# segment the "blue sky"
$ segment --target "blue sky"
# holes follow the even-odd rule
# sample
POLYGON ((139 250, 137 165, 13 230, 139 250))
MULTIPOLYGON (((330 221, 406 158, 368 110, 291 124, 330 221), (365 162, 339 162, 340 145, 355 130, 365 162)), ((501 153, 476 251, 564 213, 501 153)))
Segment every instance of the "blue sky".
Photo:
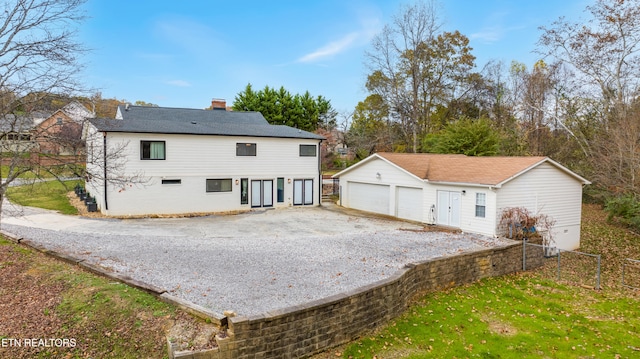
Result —
MULTIPOLYGON (((258 1, 174 1, 90 0, 86 7, 88 18, 79 28, 80 40, 93 51, 85 57, 86 68, 83 78, 86 85, 100 90, 105 98, 125 99, 131 102, 140 100, 168 107, 203 108, 209 106, 212 98, 226 98, 228 105, 250 82, 256 91, 267 86, 278 88, 282 86, 294 94, 309 91, 313 96, 321 95, 329 99, 336 110, 343 112, 351 111, 367 95, 364 88, 367 72, 364 53, 369 48, 371 39, 398 12, 400 5, 407 2, 378 0, 258 1)), ((562 15, 571 19, 584 18, 584 9, 592 0, 441 0, 444 31, 458 30, 469 38, 479 68, 492 59, 509 62, 516 60, 531 66, 538 58, 532 52, 540 35, 539 26, 548 25, 562 15)))

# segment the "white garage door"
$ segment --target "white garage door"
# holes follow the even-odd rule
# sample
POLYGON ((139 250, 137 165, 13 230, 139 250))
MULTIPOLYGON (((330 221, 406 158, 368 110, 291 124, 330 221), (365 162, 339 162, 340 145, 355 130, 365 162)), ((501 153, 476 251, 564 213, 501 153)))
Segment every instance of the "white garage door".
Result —
POLYGON ((418 188, 401 187, 397 187, 396 200, 396 216, 400 218, 418 221, 423 221, 423 200, 422 189, 418 188))
POLYGON ((349 206, 355 209, 383 214, 389 214, 390 193, 390 188, 388 185, 366 184, 364 183, 348 182, 349 206))

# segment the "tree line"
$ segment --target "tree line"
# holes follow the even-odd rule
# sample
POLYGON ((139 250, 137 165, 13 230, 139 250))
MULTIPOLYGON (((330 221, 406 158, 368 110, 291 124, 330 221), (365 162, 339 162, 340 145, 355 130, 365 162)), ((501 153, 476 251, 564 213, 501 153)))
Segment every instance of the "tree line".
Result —
POLYGON ((637 194, 640 184, 640 102, 638 96, 640 76, 640 1, 597 0, 586 8, 587 19, 575 22, 561 18, 539 29, 541 34, 535 51, 541 59, 530 67, 516 60, 508 64, 492 61, 477 70, 469 38, 457 31, 445 31, 434 0, 404 6, 374 39, 366 57, 369 73, 366 79, 367 97, 356 106, 346 129, 345 140, 360 159, 376 151, 462 153, 470 155, 534 155, 549 156, 593 181, 590 191, 593 195, 637 194))
MULTIPOLYGON (((469 155, 547 155, 594 182, 587 190, 596 198, 615 197, 630 198, 630 202, 618 201, 640 217, 640 205, 636 200, 640 184, 640 10, 640 0, 594 0, 585 10, 587 18, 574 22, 562 18, 539 28, 541 34, 535 51, 541 59, 531 66, 514 60, 509 64, 493 61, 478 67, 468 37, 458 31, 446 31, 440 17, 436 0, 426 0, 404 6, 373 40, 365 56, 368 72, 364 82, 368 94, 343 121, 344 142, 360 159, 377 151, 463 153, 469 155)), ((76 28, 85 18, 81 8, 86 0, 14 0, 3 5, 5 17, 0 20, 0 116, 5 122, 29 111, 41 110, 49 93, 77 99, 100 117, 112 117, 119 100, 102 99, 100 92, 86 97, 72 94, 82 93, 78 57, 88 50, 76 40, 76 28)), ((257 92, 249 85, 235 97, 234 110, 260 111, 270 123, 287 125, 310 131, 321 131, 334 136, 337 115, 326 97, 289 93, 286 89, 267 87, 257 92)), ((1 153, 1 161, 12 164, 0 183, 0 200, 9 184, 21 174, 33 170, 23 153, 1 153)), ((139 105, 152 106, 156 104, 138 101, 139 105)), ((3 132, 13 131, 9 122, 3 132)), ((57 107, 55 98, 47 106, 57 107)))

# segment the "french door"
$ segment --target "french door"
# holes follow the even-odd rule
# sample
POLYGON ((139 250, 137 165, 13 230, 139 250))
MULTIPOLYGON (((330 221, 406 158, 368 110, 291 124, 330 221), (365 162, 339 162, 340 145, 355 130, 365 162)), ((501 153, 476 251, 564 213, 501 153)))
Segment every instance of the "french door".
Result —
POLYGON ((293 205, 313 205, 313 179, 295 179, 293 182, 293 205))
POLYGON ((269 207, 273 206, 273 180, 251 180, 251 207, 269 207))
POLYGON ((437 208, 438 206, 437 215, 437 224, 455 227, 460 227, 460 192, 446 191, 437 191, 437 208))

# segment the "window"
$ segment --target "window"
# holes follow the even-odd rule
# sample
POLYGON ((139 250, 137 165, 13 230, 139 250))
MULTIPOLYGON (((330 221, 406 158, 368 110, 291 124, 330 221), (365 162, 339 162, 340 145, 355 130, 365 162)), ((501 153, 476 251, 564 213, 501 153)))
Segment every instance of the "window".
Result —
POLYGON ((228 178, 230 179, 207 179, 206 182, 206 192, 231 192, 232 190, 232 179, 228 178))
POLYGON ((165 160, 165 141, 141 141, 141 159, 146 160, 165 160))
POLYGON ((9 133, 5 135, 7 140, 12 141, 31 141, 32 139, 31 135, 29 134, 28 134, 9 133))
POLYGON ((241 204, 248 204, 248 179, 246 178, 242 178, 241 181, 241 204))
POLYGON ((236 146, 236 155, 239 156, 256 156, 256 144, 254 143, 237 143, 236 146))
POLYGON ((277 178, 277 202, 280 203, 284 202, 284 178, 277 178))
POLYGON ((162 184, 181 184, 181 179, 162 179, 162 184))
POLYGON ((476 193, 476 198, 475 215, 476 217, 485 218, 486 206, 486 194, 484 193, 476 193))
POLYGON ((64 120, 60 117, 59 116, 56 120, 56 121, 58 125, 62 125, 63 121, 64 120))
POLYGON ((316 145, 300 145, 300 156, 307 157, 315 157, 317 156, 316 145))

